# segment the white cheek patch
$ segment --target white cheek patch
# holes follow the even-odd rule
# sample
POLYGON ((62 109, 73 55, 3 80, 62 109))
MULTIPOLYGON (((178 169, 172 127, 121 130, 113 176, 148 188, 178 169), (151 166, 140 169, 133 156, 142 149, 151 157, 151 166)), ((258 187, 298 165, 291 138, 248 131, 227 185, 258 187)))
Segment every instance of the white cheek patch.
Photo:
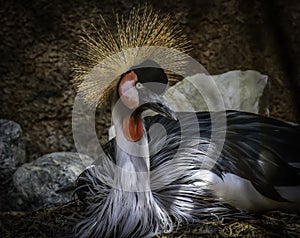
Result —
POLYGON ((128 108, 133 109, 137 108, 139 105, 139 95, 135 85, 137 81, 137 75, 133 72, 135 71, 132 71, 128 73, 121 79, 121 81, 119 85, 119 94, 122 101, 128 108))
POLYGON ((133 109, 137 108, 139 105, 139 95, 137 89, 135 87, 131 87, 126 90, 121 89, 122 92, 121 97, 122 102, 128 107, 128 108, 133 109))

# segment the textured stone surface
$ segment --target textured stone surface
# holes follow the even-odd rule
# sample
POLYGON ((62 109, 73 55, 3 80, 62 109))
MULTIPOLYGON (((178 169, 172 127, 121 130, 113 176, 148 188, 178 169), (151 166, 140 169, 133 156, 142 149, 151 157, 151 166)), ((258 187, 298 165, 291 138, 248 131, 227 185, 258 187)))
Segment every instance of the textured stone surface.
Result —
POLYGON ((20 126, 15 122, 7 120, 0 119, 0 177, 1 181, 5 180, 6 178, 11 176, 18 166, 25 162, 25 147, 24 142, 22 136, 22 130, 20 126))
POLYGON ((205 111, 209 110, 212 111, 218 109, 218 104, 223 104, 225 109, 239 110, 268 115, 268 95, 269 91, 267 86, 268 78, 267 76, 253 70, 243 71, 235 70, 237 71, 230 71, 223 74, 210 76, 203 74, 198 74, 187 78, 178 83, 167 91, 165 96, 170 106, 176 111, 205 111), (209 84, 212 80, 215 84, 209 84), (215 95, 221 97, 214 98, 215 95))
POLYGON ((7 120, 0 119, 0 188, 2 196, 0 196, 0 210, 4 210, 8 208, 6 206, 8 203, 8 194, 12 189, 12 177, 18 166, 19 166, 25 162, 25 148, 24 141, 22 135, 22 131, 19 125, 15 122, 7 120))
POLYGON ((21 210, 28 210, 55 205, 63 204, 73 199, 73 195, 74 183, 79 174, 84 170, 86 166, 92 163, 92 161, 89 157, 75 153, 63 152, 58 152, 45 155, 39 158, 33 162, 22 165, 15 173, 13 177, 13 181, 16 192, 15 196, 17 203, 15 207, 21 210))

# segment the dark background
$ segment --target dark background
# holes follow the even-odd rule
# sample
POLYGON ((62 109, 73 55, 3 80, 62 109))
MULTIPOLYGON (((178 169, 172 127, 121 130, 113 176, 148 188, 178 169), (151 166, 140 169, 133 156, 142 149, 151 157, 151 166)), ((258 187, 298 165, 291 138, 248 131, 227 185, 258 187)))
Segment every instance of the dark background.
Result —
MULTIPOLYGON (((72 1, 54 0, 43 0, 29 1, 17 0, 5 1, 1 0, 0 5, 0 118, 13 120, 19 123, 23 129, 26 144, 27 162, 44 154, 57 151, 75 151, 72 134, 72 107, 76 92, 75 88, 72 84, 72 68, 70 63, 74 53, 74 48, 78 43, 85 27, 90 30, 90 23, 97 23, 101 13, 109 24, 115 21, 115 13, 128 13, 132 7, 137 5, 140 1, 111 0, 72 1)), ((275 118, 300 122, 299 111, 300 99, 300 52, 299 47, 300 35, 300 1, 296 0, 228 0, 224 1, 218 0, 165 0, 156 1, 149 1, 157 11, 171 14, 191 41, 193 49, 190 55, 205 66, 209 73, 217 74, 236 69, 246 70, 253 69, 269 76, 271 84, 270 115, 275 118)), ((5 234, 9 237, 60 237, 63 229, 68 230, 68 222, 78 210, 77 206, 71 205, 62 208, 45 210, 29 213, 0 213, 0 235, 5 234)), ((297 237, 299 217, 277 214, 263 220, 252 220, 249 224, 257 224, 256 231, 264 237, 285 236, 285 228, 292 227, 297 237), (279 221, 273 226, 269 226, 273 221, 279 221), (261 224, 268 225, 265 230, 261 224), (290 222, 287 227, 284 222, 290 222), (295 224, 295 229, 290 224, 295 224)), ((97 128, 100 140, 103 144, 107 139, 107 128, 110 123, 108 113, 106 117, 97 119, 97 128)), ((222 235, 226 226, 209 226, 216 230, 216 234, 222 235)), ((200 231, 198 227, 194 237, 199 237, 200 231)), ((212 231, 203 231, 211 237, 212 231)), ((179 237, 175 234, 168 237, 179 237)), ((191 235, 181 237, 193 237, 191 235)))

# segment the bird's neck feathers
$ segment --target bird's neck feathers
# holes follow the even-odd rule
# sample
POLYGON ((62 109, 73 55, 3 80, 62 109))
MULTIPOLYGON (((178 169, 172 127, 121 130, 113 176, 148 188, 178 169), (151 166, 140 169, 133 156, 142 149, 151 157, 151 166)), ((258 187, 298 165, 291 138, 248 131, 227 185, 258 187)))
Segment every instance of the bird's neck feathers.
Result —
MULTIPOLYGON (((172 222, 170 217, 164 209, 158 205, 151 190, 150 171, 150 161, 148 141, 142 118, 135 119, 128 115, 119 119, 117 124, 115 124, 116 132, 115 151, 117 170, 114 175, 116 189, 112 189, 106 202, 111 209, 106 209, 115 211, 115 215, 109 216, 113 222, 113 227, 116 227, 119 237, 151 237, 162 231, 169 232, 172 230, 172 222), (142 130, 140 133, 141 138, 137 141, 128 140, 126 133, 124 133, 124 123, 129 123, 129 129, 142 130)), ((132 137, 132 132, 128 132, 132 137)))
POLYGON ((117 120, 115 125, 116 131, 116 142, 115 150, 116 160, 116 164, 120 170, 116 176, 116 182, 120 187, 123 190, 135 192, 140 191, 150 191, 150 161, 148 140, 143 123, 142 117, 135 118, 130 115, 124 115, 117 120), (134 138, 139 140, 131 140, 134 138))

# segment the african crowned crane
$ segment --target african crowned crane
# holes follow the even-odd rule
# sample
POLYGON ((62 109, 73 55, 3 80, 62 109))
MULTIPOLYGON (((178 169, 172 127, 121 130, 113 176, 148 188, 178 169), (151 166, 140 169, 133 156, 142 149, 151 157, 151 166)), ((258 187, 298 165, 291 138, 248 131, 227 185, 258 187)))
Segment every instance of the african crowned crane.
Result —
POLYGON ((86 204, 86 217, 78 223, 76 228, 77 234, 82 237, 149 237, 162 232, 170 232, 176 223, 186 222, 190 223, 214 217, 222 217, 230 213, 241 214, 241 209, 259 211, 275 209, 288 210, 300 209, 300 178, 298 142, 300 138, 300 127, 276 120, 244 112, 232 111, 220 112, 174 113, 161 96, 170 77, 164 66, 172 63, 178 68, 182 67, 184 59, 174 53, 163 59, 150 47, 155 46, 169 47, 185 51, 187 43, 167 18, 162 18, 147 8, 143 11, 133 11, 127 23, 122 22, 118 24, 118 42, 106 28, 100 32, 98 42, 88 38, 86 42, 90 48, 90 52, 83 52, 83 62, 87 62, 85 66, 79 65, 79 91, 91 105, 103 101, 106 96, 114 94, 112 115, 117 137, 106 145, 101 161, 87 169, 78 179, 77 194, 86 204), (209 148, 217 148, 219 136, 225 135, 225 140, 217 160, 210 158, 209 148), (226 126, 213 127, 217 137, 212 141, 212 117, 217 118, 226 117, 226 126), (143 116, 143 112, 149 109, 159 114, 152 116, 143 116), (155 130, 153 125, 162 125, 155 130), (231 208, 225 204, 233 206, 236 210, 231 208))

